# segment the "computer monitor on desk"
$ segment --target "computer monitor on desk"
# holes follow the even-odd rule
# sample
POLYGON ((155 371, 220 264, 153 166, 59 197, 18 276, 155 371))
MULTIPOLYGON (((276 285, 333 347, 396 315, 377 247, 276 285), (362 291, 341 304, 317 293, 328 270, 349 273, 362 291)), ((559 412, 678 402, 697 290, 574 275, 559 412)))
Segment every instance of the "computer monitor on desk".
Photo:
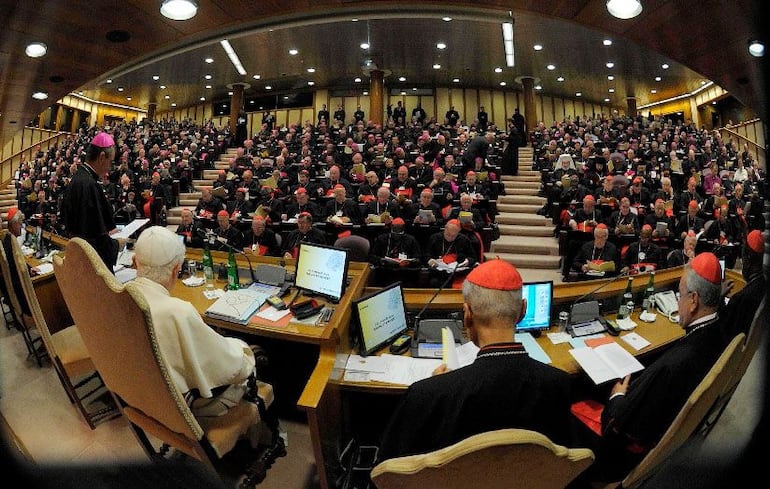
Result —
POLYGON ((527 303, 527 309, 525 315, 517 325, 515 330, 519 333, 527 332, 537 334, 541 331, 549 329, 551 322, 551 310, 553 298, 553 281, 539 281, 541 282, 524 283, 522 289, 522 299, 525 299, 527 303))
POLYGON ((349 261, 348 250, 331 246, 301 242, 296 264, 295 281, 295 286, 303 291, 324 296, 333 301, 339 301, 344 294, 346 285, 349 261))
POLYGON ((404 333, 408 328, 404 295, 400 282, 396 282, 388 286, 354 301, 354 315, 356 322, 358 344, 360 355, 366 355, 373 354, 400 335, 404 333))

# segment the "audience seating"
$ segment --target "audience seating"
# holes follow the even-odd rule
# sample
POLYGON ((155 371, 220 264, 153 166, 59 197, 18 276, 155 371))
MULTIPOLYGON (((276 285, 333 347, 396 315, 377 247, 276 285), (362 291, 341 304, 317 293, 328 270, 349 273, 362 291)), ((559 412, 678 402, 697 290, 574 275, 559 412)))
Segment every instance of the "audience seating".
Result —
POLYGON ((562 489, 593 463, 594 455, 589 448, 568 448, 556 444, 540 433, 523 429, 502 429, 472 436, 453 445, 425 454, 407 456, 386 460, 373 468, 371 478, 378 489, 423 489, 427 488, 464 489, 475 487, 487 489, 521 487, 532 489, 562 489))

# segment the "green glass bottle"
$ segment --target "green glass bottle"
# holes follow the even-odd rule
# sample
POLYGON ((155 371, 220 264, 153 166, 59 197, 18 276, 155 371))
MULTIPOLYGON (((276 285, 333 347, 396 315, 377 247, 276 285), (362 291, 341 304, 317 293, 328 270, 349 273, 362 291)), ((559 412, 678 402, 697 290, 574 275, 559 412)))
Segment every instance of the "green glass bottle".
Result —
POLYGON ((650 311, 651 307, 651 298, 655 292, 654 282, 655 276, 655 271, 650 271, 648 283, 645 289, 643 299, 643 306, 644 311, 650 311))
POLYGON ((240 289, 238 273, 238 269, 233 250, 231 248, 228 255, 227 273, 228 281, 227 288, 230 290, 236 290, 240 289))
POLYGON ((204 249, 202 262, 204 273, 204 275, 207 286, 213 286, 214 274, 213 261, 209 245, 207 240, 204 249))
POLYGON ((627 305, 629 310, 628 311, 629 315, 633 311, 634 307, 634 300, 632 286, 633 278, 629 276, 626 288, 623 295, 622 299, 622 303, 627 305))

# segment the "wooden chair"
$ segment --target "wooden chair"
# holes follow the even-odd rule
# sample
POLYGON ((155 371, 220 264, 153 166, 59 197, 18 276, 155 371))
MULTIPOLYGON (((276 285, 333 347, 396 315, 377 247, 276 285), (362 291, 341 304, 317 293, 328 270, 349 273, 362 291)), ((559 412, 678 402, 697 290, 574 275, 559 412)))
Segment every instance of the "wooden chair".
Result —
MULTIPOLYGON (((54 257, 54 270, 65 300, 75 321, 79 324, 85 344, 93 354, 93 361, 119 405, 137 439, 152 460, 159 461, 170 457, 169 448, 199 461, 214 472, 222 475, 220 459, 234 448, 237 441, 246 433, 250 433, 260 421, 260 411, 255 403, 243 400, 222 416, 196 419, 173 381, 159 348, 150 310, 145 298, 134 283, 120 284, 90 245, 79 237, 68 242, 64 258, 58 255, 54 257), (151 437, 161 441, 161 447, 154 446, 151 437)), ((274 457, 270 460, 260 457, 246 474, 247 485, 260 482, 274 457)), ((272 401, 272 387, 268 384, 260 384, 259 394, 268 407, 272 401)))
POLYGON ((682 446, 698 429, 730 379, 737 366, 742 354, 742 346, 746 337, 745 333, 740 333, 730 342, 713 366, 693 392, 659 442, 623 480, 620 484, 614 483, 606 487, 621 487, 625 489, 630 489, 638 487, 656 472, 664 461, 676 450, 682 446))
POLYGON ((72 325, 53 333, 49 329, 41 309, 27 266, 26 260, 16 239, 11 236, 11 246, 13 258, 24 298, 29 307, 31 317, 54 368, 70 400, 76 407, 92 430, 99 422, 119 416, 119 412, 105 388, 105 386, 94 365, 76 326, 72 325))
POLYGON ((756 312, 753 320, 745 339, 745 343, 740 346, 741 352, 739 359, 732 375, 725 384, 716 401, 713 405, 710 411, 704 420, 700 430, 703 436, 707 436, 719 419, 724 411, 747 370, 766 332, 763 322, 766 311, 765 305, 767 300, 765 296, 760 304, 756 312))
POLYGON ((453 445, 425 454, 407 456, 386 460, 373 468, 371 478, 378 489, 413 489, 436 488, 447 489, 477 487, 487 489, 521 487, 532 489, 561 489, 592 464, 595 454, 588 448, 568 448, 556 444, 540 433, 523 429, 502 429, 471 436, 453 445))
POLYGON ((42 343, 42 339, 36 330, 29 306, 21 290, 21 285, 16 272, 16 265, 14 261, 9 260, 5 250, 11 250, 12 241, 16 241, 15 237, 9 232, 5 230, 0 230, 0 240, 2 244, 0 248, 0 268, 2 272, 0 279, 1 285, 0 289, 3 295, 2 306, 8 306, 9 310, 3 309, 3 314, 7 327, 15 326, 17 330, 21 332, 29 357, 33 357, 39 367, 42 367, 43 360, 47 357, 47 353, 42 343))

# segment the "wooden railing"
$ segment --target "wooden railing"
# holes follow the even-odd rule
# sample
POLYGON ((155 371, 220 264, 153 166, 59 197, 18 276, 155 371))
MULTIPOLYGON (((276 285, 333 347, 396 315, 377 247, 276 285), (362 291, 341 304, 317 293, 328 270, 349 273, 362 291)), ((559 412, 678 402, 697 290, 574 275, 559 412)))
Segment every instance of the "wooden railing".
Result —
POLYGON ((45 152, 54 146, 57 146, 61 141, 69 136, 74 136, 74 133, 45 130, 34 128, 23 128, 23 134, 20 139, 25 142, 23 148, 15 152, 0 162, 0 185, 6 186, 12 181, 15 172, 18 168, 23 156, 26 157, 27 161, 33 161, 38 144, 41 150, 45 152))
POLYGON ((764 170, 767 170, 766 161, 766 144, 765 140, 766 130, 765 124, 759 119, 754 119, 742 123, 720 128, 716 130, 724 142, 732 138, 737 142, 739 147, 739 152, 742 152, 744 144, 748 144, 749 150, 759 167, 764 170))

